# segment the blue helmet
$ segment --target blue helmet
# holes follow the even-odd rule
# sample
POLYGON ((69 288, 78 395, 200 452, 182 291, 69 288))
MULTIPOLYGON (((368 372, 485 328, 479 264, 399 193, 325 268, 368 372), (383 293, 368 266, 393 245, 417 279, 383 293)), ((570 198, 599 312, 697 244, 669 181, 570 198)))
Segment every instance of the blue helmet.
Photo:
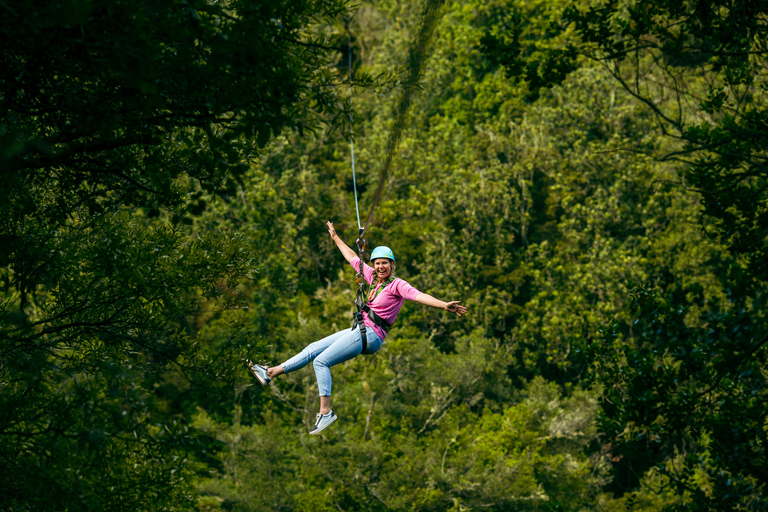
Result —
POLYGON ((394 253, 389 247, 383 246, 379 246, 372 251, 370 259, 372 262, 376 259, 381 258, 385 258, 395 261, 394 253))

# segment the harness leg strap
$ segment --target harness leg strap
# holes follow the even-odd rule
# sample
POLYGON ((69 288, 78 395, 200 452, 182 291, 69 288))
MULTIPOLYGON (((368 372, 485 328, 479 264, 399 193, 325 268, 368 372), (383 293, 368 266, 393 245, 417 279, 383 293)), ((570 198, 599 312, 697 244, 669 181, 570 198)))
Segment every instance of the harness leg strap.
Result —
POLYGON ((362 352, 360 353, 364 353, 367 349, 368 344, 367 343, 367 330, 365 324, 361 321, 359 325, 361 335, 362 347, 362 352))
POLYGON ((367 330, 363 318, 361 311, 354 314, 354 323, 352 329, 359 327, 361 335, 362 349, 363 354, 367 349, 368 344, 367 341, 367 330))

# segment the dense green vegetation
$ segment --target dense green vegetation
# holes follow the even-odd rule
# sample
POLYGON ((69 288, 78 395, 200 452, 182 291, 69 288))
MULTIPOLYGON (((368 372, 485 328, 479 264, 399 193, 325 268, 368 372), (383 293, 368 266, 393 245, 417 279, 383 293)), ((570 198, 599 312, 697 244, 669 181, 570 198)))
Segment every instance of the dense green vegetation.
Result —
POLYGON ((319 405, 311 367, 259 387, 244 367, 244 357, 277 365, 310 342, 350 324, 355 275, 326 235, 327 219, 351 245, 357 232, 349 155, 348 107, 352 106, 362 217, 370 206, 387 153, 412 46, 423 16, 421 3, 392 0, 351 5, 336 1, 110 2, 0 5, 0 373, 0 508, 10 510, 352 510, 723 511, 768 509, 768 414, 766 300, 768 224, 766 62, 768 4, 761 2, 557 2, 549 0, 454 1, 444 4, 400 144, 366 238, 395 249, 398 275, 435 297, 462 300, 471 312, 463 318, 407 302, 381 351, 333 368, 335 424, 319 437, 306 435, 319 405), (345 20, 351 16, 355 86, 348 90, 345 20))

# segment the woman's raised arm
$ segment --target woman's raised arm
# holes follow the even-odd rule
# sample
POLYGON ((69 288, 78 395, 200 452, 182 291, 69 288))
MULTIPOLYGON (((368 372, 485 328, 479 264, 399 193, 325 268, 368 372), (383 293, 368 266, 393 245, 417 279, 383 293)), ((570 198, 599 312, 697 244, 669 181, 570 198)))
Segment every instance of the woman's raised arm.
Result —
POLYGON ((349 263, 352 263, 352 260, 356 258, 357 254, 338 236, 335 230, 332 222, 328 221, 327 224, 329 233, 332 239, 336 244, 339 249, 345 258, 349 263))

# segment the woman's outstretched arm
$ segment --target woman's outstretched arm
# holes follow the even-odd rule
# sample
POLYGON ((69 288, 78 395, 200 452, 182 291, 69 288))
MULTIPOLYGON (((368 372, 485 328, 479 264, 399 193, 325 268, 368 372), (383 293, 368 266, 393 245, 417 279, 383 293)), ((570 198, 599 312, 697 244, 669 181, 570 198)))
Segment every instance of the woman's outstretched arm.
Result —
POLYGON ((338 236, 335 230, 332 222, 328 221, 327 224, 329 233, 332 239, 336 244, 339 249, 345 258, 349 263, 352 263, 352 260, 356 258, 357 254, 338 236))
POLYGON ((461 316, 467 313, 467 308, 459 304, 460 301, 445 302, 435 298, 430 295, 423 293, 419 293, 414 300, 419 303, 437 308, 443 309, 461 316))

